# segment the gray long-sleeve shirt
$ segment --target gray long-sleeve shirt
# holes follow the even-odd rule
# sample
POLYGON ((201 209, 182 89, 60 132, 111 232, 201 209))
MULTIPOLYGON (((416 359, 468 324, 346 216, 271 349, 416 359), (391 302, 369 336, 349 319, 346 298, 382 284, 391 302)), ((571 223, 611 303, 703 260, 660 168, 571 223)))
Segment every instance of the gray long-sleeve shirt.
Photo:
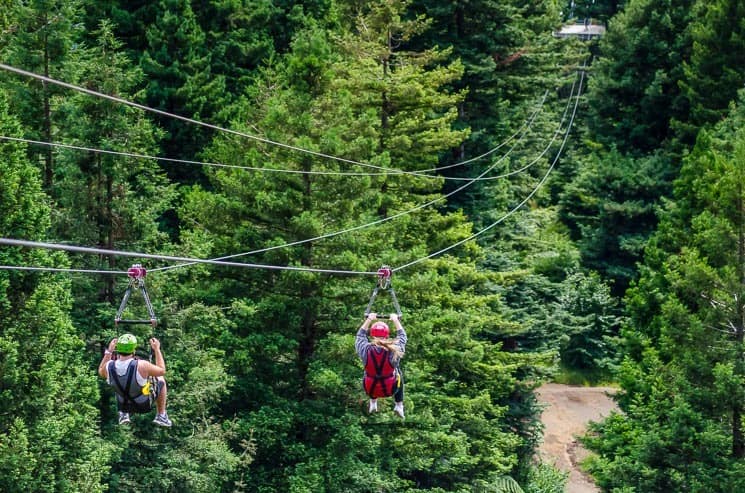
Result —
MULTIPOLYGON (((363 365, 367 363, 367 355, 370 347, 374 345, 370 343, 367 336, 367 330, 361 327, 356 334, 355 348, 358 355, 362 361, 363 365)), ((402 354, 405 352, 405 348, 407 341, 407 335, 405 330, 402 325, 397 334, 397 341, 396 345, 402 354)), ((389 353, 389 360, 392 366, 398 367, 399 359, 394 357, 393 353, 389 353)))

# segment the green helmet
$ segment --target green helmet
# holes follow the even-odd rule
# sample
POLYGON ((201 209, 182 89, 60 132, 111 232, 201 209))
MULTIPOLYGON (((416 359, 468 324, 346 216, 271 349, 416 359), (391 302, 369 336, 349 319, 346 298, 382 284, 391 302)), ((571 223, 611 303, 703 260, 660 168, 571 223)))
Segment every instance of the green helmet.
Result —
POLYGON ((137 345, 137 340, 135 336, 131 334, 122 334, 117 340, 116 347, 116 351, 121 354, 133 354, 137 345))

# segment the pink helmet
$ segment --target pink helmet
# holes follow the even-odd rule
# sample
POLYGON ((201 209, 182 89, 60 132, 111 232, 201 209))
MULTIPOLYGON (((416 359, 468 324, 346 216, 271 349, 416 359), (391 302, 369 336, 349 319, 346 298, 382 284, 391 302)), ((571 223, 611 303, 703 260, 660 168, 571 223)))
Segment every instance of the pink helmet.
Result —
POLYGON ((371 337, 386 338, 389 336, 389 326, 384 322, 380 321, 376 321, 370 328, 369 333, 371 337))

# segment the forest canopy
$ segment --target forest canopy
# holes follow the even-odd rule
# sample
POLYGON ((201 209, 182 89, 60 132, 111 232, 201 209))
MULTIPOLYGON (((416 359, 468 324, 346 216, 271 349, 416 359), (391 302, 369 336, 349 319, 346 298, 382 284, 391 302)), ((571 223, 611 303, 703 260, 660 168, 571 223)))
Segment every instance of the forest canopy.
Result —
POLYGON ((743 421, 745 250, 742 176, 745 148, 742 4, 733 0, 672 2, 663 0, 593 1, 393 0, 232 1, 4 0, 0 9, 0 394, 0 491, 356 492, 564 492, 566 475, 535 457, 543 432, 535 390, 546 381, 579 375, 590 381, 616 382, 620 412, 595 425, 585 444, 595 453, 586 465, 605 492, 738 491, 745 488, 743 421), (129 331, 137 338, 136 357, 159 364, 147 341, 160 340, 172 428, 153 426, 153 413, 132 415, 130 424, 118 425, 115 389, 96 372, 113 339, 129 331), (393 414, 393 399, 383 398, 372 414, 361 382, 365 364, 355 352, 355 335, 370 311, 384 318, 399 311, 408 339, 401 362, 405 419, 393 414), (586 20, 608 26, 599 42, 555 37, 562 24, 586 20), (122 304, 133 263, 148 271, 122 304), (156 320, 151 323, 143 293, 148 294, 156 320), (390 278, 379 279, 381 266, 390 266, 390 278))

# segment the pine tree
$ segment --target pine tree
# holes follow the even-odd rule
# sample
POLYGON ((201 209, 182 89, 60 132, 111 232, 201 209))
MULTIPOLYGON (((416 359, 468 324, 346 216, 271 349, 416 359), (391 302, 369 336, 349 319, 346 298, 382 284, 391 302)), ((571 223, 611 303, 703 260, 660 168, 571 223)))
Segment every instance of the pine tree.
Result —
MULTIPOLYGON (((0 51, 6 64, 51 78, 61 78, 69 56, 81 39, 81 26, 74 21, 80 18, 82 6, 80 1, 37 0, 32 2, 13 3, 9 11, 9 25, 0 38, 0 51)), ((56 105, 55 96, 65 94, 65 90, 54 85, 3 72, 3 86, 10 92, 15 112, 24 124, 24 137, 52 143, 56 138, 55 111, 56 105)), ((44 186, 47 190, 52 186, 55 173, 54 157, 51 148, 34 147, 29 149, 32 162, 42 161, 44 186)))
POLYGON ((675 187, 675 202, 669 203, 657 232, 648 245, 640 283, 629 292, 628 301, 631 323, 624 332, 627 357, 619 374, 624 392, 619 403, 626 414, 610 420, 599 428, 601 436, 590 443, 607 458, 596 465, 605 486, 632 486, 645 491, 669 491, 695 484, 703 491, 733 491, 743 484, 742 468, 736 467, 745 452, 742 432, 743 372, 743 331, 739 315, 742 309, 744 259, 743 252, 743 159, 745 155, 742 106, 738 106, 727 121, 722 122, 714 132, 701 132, 693 152, 686 159, 675 187), (639 472, 654 469, 653 475, 639 472))
MULTIPOLYGON (((168 238, 159 228, 159 221, 174 197, 174 191, 167 184, 162 173, 154 161, 109 154, 63 149, 56 152, 57 177, 51 192, 55 200, 54 236, 77 245, 93 246, 110 250, 160 250, 168 238)), ((57 116, 59 140, 67 144, 118 152, 149 155, 157 154, 156 144, 159 134, 141 110, 84 94, 71 94, 59 106, 57 116)), ((80 49, 69 59, 68 77, 93 90, 127 99, 140 80, 141 74, 121 52, 121 45, 113 36, 110 23, 104 21, 91 36, 95 36, 95 46, 80 49)), ((117 335, 113 327, 114 314, 125 287, 124 282, 117 282, 117 276, 109 275, 102 278, 78 275, 72 280, 75 299, 73 312, 77 325, 83 327, 86 338, 97 349, 89 354, 92 364, 96 364, 101 346, 117 335)), ((113 256, 104 257, 84 256, 77 263, 80 268, 126 271, 130 264, 113 256)), ((104 419, 112 418, 103 410, 104 419)))
POLYGON ((673 162, 663 153, 641 158, 625 157, 615 150, 609 152, 596 152, 583 157, 577 156, 578 164, 574 178, 561 193, 561 213, 563 221, 569 226, 583 259, 583 265, 598 272, 611 283, 614 295, 621 296, 637 275, 636 264, 641 258, 645 244, 657 225, 656 209, 661 198, 671 194, 670 183, 674 175, 673 162))
POLYGON ((593 73, 589 80, 587 97, 591 138, 607 145, 613 145, 624 154, 643 155, 661 147, 674 136, 671 119, 686 121, 688 107, 678 84, 684 79, 683 64, 690 59, 692 47, 688 26, 692 19, 692 0, 680 2, 640 0, 631 0, 623 12, 613 18, 600 44, 600 55, 592 65, 593 73))
MULTIPOLYGON (((204 294, 213 304, 235 299, 230 317, 236 329, 224 342, 236 390, 223 408, 237 412, 244 428, 254 428, 259 450, 248 472, 248 485, 254 489, 356 491, 378 486, 398 491, 407 487, 459 489, 508 474, 517 462, 517 451, 525 442, 511 431, 512 422, 505 418, 511 397, 518 390, 525 395, 540 358, 503 352, 491 334, 503 325, 498 297, 489 289, 496 277, 478 272, 473 264, 481 250, 471 245, 396 278, 412 342, 404 365, 410 393, 406 404, 416 418, 414 426, 401 428, 373 426, 374 417, 360 417, 360 363, 353 351, 353 337, 375 279, 246 269, 218 274, 202 268, 180 274, 182 281, 214 279, 204 294)), ((422 53, 403 50, 396 44, 421 27, 422 19, 406 22, 402 3, 391 1, 360 11, 354 32, 330 39, 318 28, 299 33, 287 58, 265 72, 264 81, 251 92, 251 102, 235 111, 243 116, 233 126, 254 134, 258 126, 266 138, 355 160, 410 170, 435 166, 439 153, 457 144, 467 134, 452 128, 461 95, 446 89, 461 73, 459 64, 448 64, 436 48, 422 53)), ((210 171, 213 190, 191 189, 181 213, 186 222, 199 226, 183 232, 184 243, 195 248, 210 244, 209 256, 293 242, 385 218, 439 195, 440 181, 388 173, 368 177, 255 173, 238 170, 210 171)), ((255 255, 250 261, 274 265, 374 270, 382 263, 400 264, 464 239, 471 230, 461 214, 426 210, 371 228, 255 255)), ((347 171, 348 164, 233 138, 216 138, 208 157, 220 163, 302 171, 347 171)), ((374 309, 388 314, 393 306, 383 297, 374 309)))
MULTIPOLYGON (((9 491, 104 491, 102 480, 112 448, 100 439, 96 426, 96 378, 84 362, 84 345, 70 319, 70 281, 53 274, 5 270, 0 273, 0 376, 2 398, 0 412, 0 490, 9 491)), ((2 143, 0 151, 0 236, 43 241, 50 225, 49 198, 42 192, 39 174, 26 158, 24 146, 17 143, 2 143)), ((6 247, 0 251, 0 264, 63 267, 67 264, 63 256, 6 247)), ((18 122, 9 116, 7 99, 0 92, 0 132, 4 135, 20 137, 22 133, 18 122)))
POLYGON ((693 8, 693 19, 690 28, 693 47, 690 59, 684 65, 685 77, 681 84, 690 112, 689 118, 682 121, 680 127, 683 141, 692 142, 699 126, 715 123, 726 115, 730 103, 736 98, 737 92, 745 82, 745 65, 743 61, 742 53, 745 48, 745 28, 740 20, 745 16, 745 5, 735 0, 721 0, 719 1, 698 1, 693 8))
MULTIPOLYGON (((155 21, 146 27, 147 47, 139 61, 146 77, 145 98, 149 106, 185 117, 215 123, 215 117, 228 99, 225 93, 225 77, 212 72, 211 55, 206 44, 205 34, 198 22, 189 2, 184 0, 159 0, 155 21)), ((191 159, 200 152, 211 136, 211 132, 204 127, 188 124, 176 119, 158 118, 158 123, 169 132, 162 145, 165 154, 170 157, 191 159)), ((177 170, 175 176, 180 176, 177 170)))
MULTIPOLYGON (((468 139, 441 156, 441 164, 445 165, 479 156, 497 147, 517 131, 535 110, 545 91, 562 85, 563 67, 574 63, 575 55, 568 55, 573 45, 557 40, 550 35, 559 19, 559 13, 554 2, 501 2, 486 0, 478 1, 413 2, 414 11, 426 13, 432 20, 428 28, 412 40, 412 47, 432 45, 451 48, 449 60, 460 60, 464 68, 463 76, 452 83, 454 88, 465 93, 465 98, 458 106, 458 127, 469 127, 471 132, 468 139)), ((479 223, 485 210, 503 206, 493 197, 503 197, 501 192, 479 181, 452 198, 448 205, 453 211, 462 208, 479 223)), ((476 176, 505 154, 511 145, 485 159, 476 160, 467 166, 450 168, 442 172, 448 176, 463 178, 476 176)), ((529 139, 534 141, 546 124, 541 122, 551 104, 546 104, 529 139)), ((540 152, 523 144, 517 147, 515 154, 534 155, 540 152)), ((446 182, 447 192, 461 185, 460 181, 446 182)), ((560 118, 548 114, 547 121, 560 118)), ((544 130, 549 136, 554 129, 544 130)))

